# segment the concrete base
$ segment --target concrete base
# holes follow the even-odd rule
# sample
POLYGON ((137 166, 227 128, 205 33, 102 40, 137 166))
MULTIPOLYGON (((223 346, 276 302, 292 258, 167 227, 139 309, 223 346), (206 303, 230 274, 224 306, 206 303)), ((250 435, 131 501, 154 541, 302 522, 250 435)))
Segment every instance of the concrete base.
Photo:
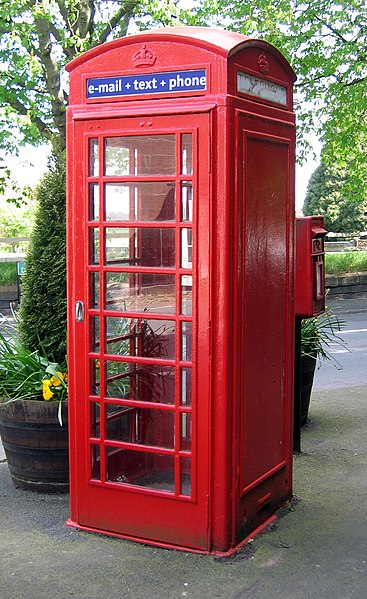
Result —
POLYGON ((15 489, 12 485, 7 463, 0 463, 1 515, 0 521, 1 557, 0 576, 5 599, 57 599, 64 597, 99 599, 108 592, 109 599, 152 597, 156 599, 176 599, 182 597, 189 599, 244 599, 249 596, 258 599, 366 599, 367 479, 367 449, 365 438, 367 419, 365 386, 314 393, 311 399, 309 423, 302 430, 302 453, 294 458, 294 498, 278 515, 277 521, 269 525, 265 531, 229 558, 198 555, 146 546, 123 540, 75 530, 65 526, 69 513, 68 496, 40 495, 15 489))

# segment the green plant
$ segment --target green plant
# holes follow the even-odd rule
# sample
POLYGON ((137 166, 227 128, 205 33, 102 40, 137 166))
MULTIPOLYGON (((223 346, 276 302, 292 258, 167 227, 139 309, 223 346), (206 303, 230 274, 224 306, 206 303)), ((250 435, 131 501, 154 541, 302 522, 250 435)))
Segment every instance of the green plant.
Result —
POLYGON ((303 212, 305 216, 316 214, 320 214, 324 216, 324 223, 327 230, 336 233, 352 233, 366 230, 367 226, 367 201, 366 197, 362 197, 360 201, 355 201, 346 191, 350 185, 349 174, 349 165, 348 162, 344 167, 339 164, 327 164, 321 163, 311 176, 307 188, 306 196, 303 207, 303 212))
POLYGON ((302 319, 301 328, 301 354, 315 357, 319 357, 325 360, 330 360, 331 358, 328 348, 336 343, 345 347, 345 342, 339 334, 342 329, 345 325, 345 321, 341 319, 335 314, 331 308, 327 307, 321 315, 314 317, 302 319))
POLYGON ((62 152, 58 156, 55 148, 53 161, 49 166, 49 170, 37 188, 36 195, 38 206, 28 254, 25 263, 25 273, 22 278, 20 316, 18 331, 20 341, 24 347, 32 351, 36 350, 41 353, 45 352, 52 361, 65 366, 66 346, 66 219, 65 161, 62 152))
POLYGON ((7 286, 16 285, 17 281, 16 263, 0 263, 0 286, 7 286))
POLYGON ((367 251, 348 251, 350 252, 334 253, 325 254, 325 268, 327 274, 337 274, 346 273, 363 272, 367 271, 367 251))
POLYGON ((1 252, 25 253, 28 249, 28 241, 15 241, 16 238, 27 238, 31 233, 36 205, 35 199, 30 195, 28 202, 16 207, 13 203, 6 203, 0 206, 0 236, 3 238, 13 238, 14 241, 1 243, 1 252))
POLYGON ((22 399, 46 401, 59 401, 58 419, 61 425, 61 402, 67 398, 67 373, 56 363, 49 360, 45 355, 41 355, 38 351, 32 351, 25 348, 17 338, 15 325, 7 317, 2 317, 1 327, 5 332, 0 332, 0 390, 1 406, 22 399))

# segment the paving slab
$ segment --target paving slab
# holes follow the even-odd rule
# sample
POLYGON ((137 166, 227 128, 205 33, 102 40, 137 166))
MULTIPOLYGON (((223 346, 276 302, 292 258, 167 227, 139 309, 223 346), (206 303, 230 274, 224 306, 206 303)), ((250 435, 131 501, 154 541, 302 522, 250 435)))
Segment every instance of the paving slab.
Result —
POLYGON ((367 450, 365 435, 367 420, 365 386, 312 393, 310 419, 302 434, 302 453, 294 458, 294 500, 283 509, 276 522, 231 558, 225 559, 151 547, 114 538, 80 531, 64 526, 69 514, 69 496, 42 495, 14 489, 6 463, 0 463, 0 586, 2 599, 57 599, 69 597, 100 599, 103 595, 111 599, 139 599, 148 597, 155 599, 202 599, 206 598, 227 599, 365 599, 367 591, 367 450))

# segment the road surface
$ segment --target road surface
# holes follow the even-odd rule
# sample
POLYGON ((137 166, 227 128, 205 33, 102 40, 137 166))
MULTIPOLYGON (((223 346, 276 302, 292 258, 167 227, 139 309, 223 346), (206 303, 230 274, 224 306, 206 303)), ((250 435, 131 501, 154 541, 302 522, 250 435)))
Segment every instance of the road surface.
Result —
POLYGON ((333 358, 326 362, 318 363, 318 367, 315 373, 315 376, 313 389, 316 391, 330 389, 337 389, 363 385, 367 383, 367 313, 341 315, 341 317, 345 322, 341 335, 345 342, 345 348, 337 344, 332 345, 329 350, 333 358))

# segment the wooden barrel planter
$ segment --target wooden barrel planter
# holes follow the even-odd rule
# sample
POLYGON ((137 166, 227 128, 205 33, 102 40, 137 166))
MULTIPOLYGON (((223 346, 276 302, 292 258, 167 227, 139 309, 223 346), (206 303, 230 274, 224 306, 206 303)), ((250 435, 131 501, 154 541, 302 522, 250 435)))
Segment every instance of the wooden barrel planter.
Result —
POLYGON ((69 491, 68 434, 67 402, 63 402, 62 417, 63 427, 59 424, 57 416, 59 406, 58 402, 49 402, 33 400, 18 400, 10 404, 0 407, 0 434, 11 475, 15 487, 27 490, 48 493, 63 493, 69 491))
POLYGON ((309 406, 313 383, 315 370, 316 366, 316 354, 314 355, 302 355, 301 360, 301 426, 305 425, 308 419, 309 406))

